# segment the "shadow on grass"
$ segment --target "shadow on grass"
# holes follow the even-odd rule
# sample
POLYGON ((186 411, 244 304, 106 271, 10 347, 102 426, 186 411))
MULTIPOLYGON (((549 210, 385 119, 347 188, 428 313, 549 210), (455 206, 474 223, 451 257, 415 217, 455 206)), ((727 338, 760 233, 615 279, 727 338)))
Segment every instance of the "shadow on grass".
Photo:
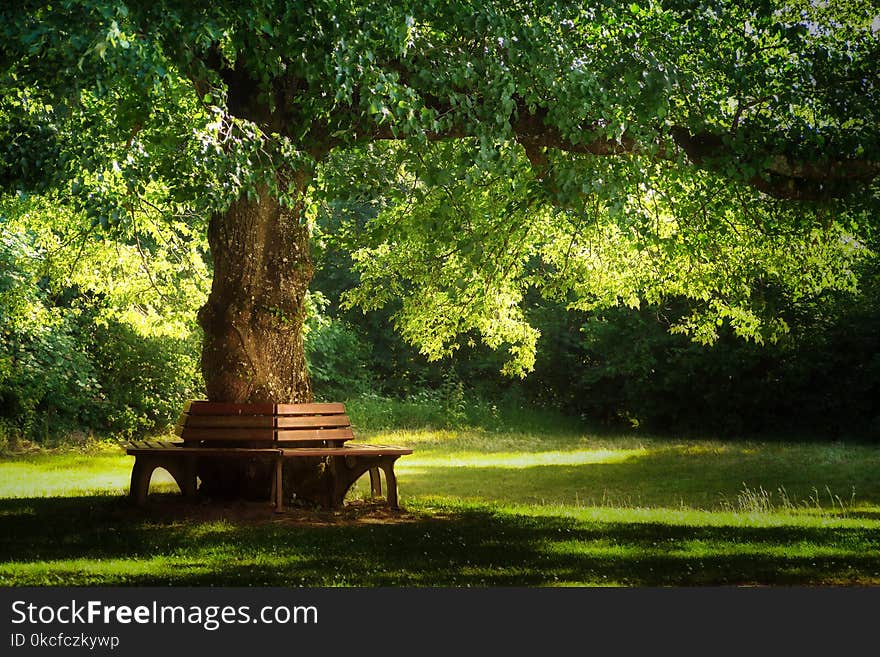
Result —
POLYGON ((422 508, 410 513, 392 514, 369 507, 335 516, 328 514, 274 516, 266 506, 212 507, 189 505, 164 497, 150 507, 135 510, 119 497, 48 498, 0 500, 0 583, 9 585, 82 584, 146 585, 417 586, 540 586, 558 583, 648 585, 791 584, 880 584, 880 531, 868 527, 748 526, 694 527, 663 523, 592 521, 553 515, 523 516, 490 507, 422 508))

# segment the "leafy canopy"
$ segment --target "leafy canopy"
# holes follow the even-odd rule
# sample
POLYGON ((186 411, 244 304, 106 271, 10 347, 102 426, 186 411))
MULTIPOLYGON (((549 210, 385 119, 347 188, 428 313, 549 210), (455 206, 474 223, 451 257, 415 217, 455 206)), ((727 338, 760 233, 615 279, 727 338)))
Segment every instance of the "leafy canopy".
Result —
POLYGON ((856 289, 855 263, 868 255, 878 215, 880 21, 871 2, 748 1, 556 2, 217 2, 64 0, 51 3, 26 2, 0 10, 0 185, 9 190, 37 192, 83 212, 106 229, 129 224, 150 207, 191 218, 194 226, 239 196, 267 189, 291 206, 302 192, 290 170, 316 172, 307 219, 315 220, 321 203, 340 198, 373 205, 372 220, 325 237, 348 241, 362 279, 348 299, 368 309, 400 299, 396 320, 405 336, 435 358, 447 353, 474 338, 510 352, 509 372, 524 373, 532 364, 537 333, 529 324, 526 295, 537 292, 582 309, 690 298, 695 314, 676 328, 709 342, 726 321, 744 338, 771 339, 786 326, 773 312, 773 295, 808 296, 824 289, 856 289))

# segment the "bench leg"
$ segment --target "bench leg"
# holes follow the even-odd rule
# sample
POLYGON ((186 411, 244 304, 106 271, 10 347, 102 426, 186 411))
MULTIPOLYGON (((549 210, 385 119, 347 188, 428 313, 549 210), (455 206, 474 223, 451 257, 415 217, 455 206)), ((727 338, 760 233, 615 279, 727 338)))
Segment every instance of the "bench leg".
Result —
POLYGON ((151 459, 154 463, 154 467, 160 467, 169 472, 180 490, 184 498, 190 499, 196 496, 197 490, 197 484, 195 458, 190 456, 181 455, 180 457, 158 457, 151 459))
POLYGON ((150 482, 155 469, 160 467, 168 471, 178 486, 184 498, 191 499, 197 495, 197 458, 182 455, 170 457, 143 455, 135 456, 135 462, 132 470, 129 496, 136 505, 141 506, 145 504, 148 498, 150 482))
POLYGON ((398 502, 396 478, 394 471, 394 463, 396 458, 385 460, 381 467, 385 473, 387 492, 387 501, 391 509, 399 509, 398 502))
POLYGON ((183 462, 181 476, 182 481, 178 480, 178 484, 184 497, 190 499, 196 497, 197 493, 197 462, 195 457, 188 457, 183 462))
POLYGON ((345 494, 350 484, 346 475, 345 468, 345 459, 337 456, 331 456, 326 459, 326 499, 325 508, 329 510, 334 510, 342 506, 345 494))
POLYGON ((136 457, 131 476, 130 489, 130 499, 138 506, 143 506, 146 502, 149 489, 149 485, 153 472, 157 465, 152 459, 145 459, 141 457, 136 457))
POLYGON ((371 496, 375 498, 381 496, 382 492, 380 473, 378 467, 371 467, 369 471, 371 490, 371 496))
POLYGON ((279 513, 283 512, 283 457, 278 457, 275 462, 275 467, 273 481, 273 492, 272 496, 275 503, 275 511, 279 513))

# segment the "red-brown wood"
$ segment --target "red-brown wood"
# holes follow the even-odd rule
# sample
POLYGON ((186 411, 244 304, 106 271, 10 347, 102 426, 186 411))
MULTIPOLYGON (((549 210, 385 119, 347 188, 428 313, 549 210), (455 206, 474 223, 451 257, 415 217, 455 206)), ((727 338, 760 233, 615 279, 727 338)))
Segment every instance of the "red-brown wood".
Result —
POLYGON ((358 477, 369 470, 373 495, 381 494, 378 472, 383 469, 388 487, 388 504, 398 509, 394 462, 400 456, 411 454, 412 449, 397 446, 344 444, 354 437, 344 404, 237 404, 217 403, 197 400, 187 404, 175 430, 183 441, 141 440, 127 444, 127 453, 136 457, 132 473, 131 497, 138 503, 146 502, 151 471, 157 467, 166 467, 172 474, 185 495, 195 495, 199 457, 218 458, 245 458, 249 456, 276 458, 272 486, 273 504, 281 511, 283 500, 282 469, 284 458, 326 457, 331 476, 327 500, 320 502, 334 508, 342 504, 346 492, 358 477), (232 441, 238 441, 251 446, 245 447, 232 441))
POLYGON ((312 416, 289 416, 285 417, 281 416, 276 418, 276 426, 280 428, 293 428, 346 427, 350 426, 350 421, 347 415, 340 415, 312 416))
POLYGON ((282 448, 280 451, 284 457, 327 456, 372 456, 382 454, 405 455, 412 454, 412 449, 393 446, 350 444, 343 447, 300 447, 293 449, 288 449, 282 448))
POLYGON ((324 440, 350 440, 354 437, 350 428, 336 429, 284 429, 276 431, 270 428, 252 429, 197 427, 183 427, 177 434, 186 441, 203 441, 208 443, 241 440, 270 443, 279 442, 294 442, 324 440))
POLYGON ((142 454, 154 454, 158 452, 166 451, 172 454, 190 454, 212 456, 227 454, 231 456, 247 454, 281 454, 285 457, 344 456, 370 456, 380 454, 407 455, 412 453, 412 449, 392 446, 374 445, 348 445, 344 447, 322 447, 272 448, 239 448, 183 447, 179 442, 170 446, 153 446, 133 445, 126 449, 126 453, 131 455, 142 454))
POLYGON ((157 447, 129 447, 125 452, 130 455, 145 454, 152 454, 160 452, 171 454, 189 454, 194 455, 217 456, 227 455, 232 456, 240 456, 250 454, 262 454, 266 455, 279 454, 278 448, 245 448, 223 447, 185 447, 180 443, 176 443, 177 446, 157 447))
POLYGON ((310 404, 280 404, 276 405, 275 413, 278 415, 311 415, 320 414, 324 415, 335 414, 345 414, 345 405, 341 403, 312 403, 310 404))
POLYGON ((270 403, 248 404, 237 404, 202 401, 192 401, 187 412, 190 415, 273 415, 275 412, 275 405, 270 403))
POLYGON ((281 430, 277 431, 277 440, 279 444, 283 444, 287 442, 324 440, 339 440, 343 441, 353 439, 353 431, 349 428, 341 429, 317 429, 281 430))
POLYGON ((275 418, 270 415, 192 415, 185 418, 185 426, 192 428, 214 427, 237 428, 273 428, 275 418))
POLYGON ((183 428, 180 437, 186 440, 223 441, 234 440, 241 440, 271 442, 275 439, 275 431, 271 428, 224 428, 220 427, 208 428, 191 428, 187 426, 183 428))
POLYGON ((235 404, 219 402, 211 402, 203 400, 195 400, 187 403, 182 412, 192 415, 305 415, 328 414, 345 414, 345 405, 341 403, 282 404, 261 403, 255 404, 235 404))

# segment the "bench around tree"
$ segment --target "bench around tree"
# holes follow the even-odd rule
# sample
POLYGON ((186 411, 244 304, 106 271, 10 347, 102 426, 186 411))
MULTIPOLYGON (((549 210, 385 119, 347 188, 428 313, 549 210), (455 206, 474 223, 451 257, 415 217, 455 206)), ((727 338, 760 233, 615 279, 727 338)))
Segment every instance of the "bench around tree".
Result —
POLYGON ((137 505, 145 504, 153 471, 161 466, 171 474, 185 497, 196 496, 199 464, 205 459, 265 459, 272 463, 271 501, 279 512, 283 510, 284 494, 283 466, 286 459, 307 458, 323 459, 329 471, 322 504, 330 509, 341 506, 347 492, 357 479, 369 471, 373 498, 381 495, 380 469, 385 473, 388 506, 398 509, 397 488, 394 464, 398 457, 412 453, 411 449, 397 446, 354 444, 346 443, 354 437, 344 405, 339 403, 289 404, 234 404, 193 401, 184 409, 176 428, 181 441, 143 440, 126 444, 126 453, 136 457, 131 476, 130 497, 137 505))

